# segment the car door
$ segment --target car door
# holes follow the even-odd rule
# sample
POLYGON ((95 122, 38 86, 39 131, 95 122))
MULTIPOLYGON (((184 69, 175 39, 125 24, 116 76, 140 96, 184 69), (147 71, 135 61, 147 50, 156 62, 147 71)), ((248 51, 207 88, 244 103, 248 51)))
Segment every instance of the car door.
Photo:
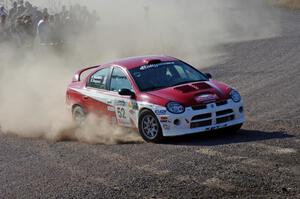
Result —
POLYGON ((114 109, 111 110, 114 111, 115 119, 119 126, 132 127, 136 126, 137 122, 138 106, 136 101, 134 98, 133 100, 131 96, 121 96, 118 92, 122 89, 128 89, 134 92, 134 90, 130 82, 126 73, 122 69, 118 67, 114 67, 111 76, 109 90, 110 88, 110 93, 113 104, 114 109))
POLYGON ((94 113, 98 115, 103 116, 107 115, 108 111, 108 107, 109 97, 108 92, 109 94, 108 88, 109 78, 111 71, 111 67, 107 67, 99 70, 90 76, 88 81, 87 84, 83 98, 84 104, 87 109, 89 113, 94 113))

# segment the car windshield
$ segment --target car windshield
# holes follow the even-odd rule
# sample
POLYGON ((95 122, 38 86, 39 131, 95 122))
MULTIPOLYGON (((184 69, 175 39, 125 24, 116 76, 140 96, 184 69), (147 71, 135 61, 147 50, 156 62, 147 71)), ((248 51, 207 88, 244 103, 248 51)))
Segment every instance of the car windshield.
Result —
POLYGON ((144 92, 149 91, 157 90, 169 87, 171 87, 187 83, 202 81, 206 81, 209 79, 205 75, 200 72, 187 64, 180 61, 173 61, 169 62, 162 62, 155 64, 144 65, 130 70, 130 72, 140 90, 144 92))

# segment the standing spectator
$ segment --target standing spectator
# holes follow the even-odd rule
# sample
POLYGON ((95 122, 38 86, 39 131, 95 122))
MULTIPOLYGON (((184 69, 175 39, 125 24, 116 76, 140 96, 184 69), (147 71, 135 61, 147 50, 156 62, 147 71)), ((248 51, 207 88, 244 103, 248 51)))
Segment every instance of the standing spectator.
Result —
POLYGON ((55 43, 55 32, 56 34, 55 20, 54 15, 50 15, 49 20, 49 24, 50 32, 49 39, 51 43, 55 43))
POLYGON ((42 14, 44 15, 42 16, 47 16, 49 19, 49 15, 48 10, 47 8, 44 8, 42 14))
POLYGON ((32 10, 32 21, 35 28, 36 30, 38 22, 43 19, 43 15, 41 11, 38 10, 38 7, 34 6, 32 10))
POLYGON ((82 6, 78 4, 71 5, 69 10, 63 5, 61 12, 55 14, 50 16, 47 8, 44 8, 42 12, 37 7, 32 5, 29 1, 26 1, 24 7, 24 0, 10 0, 12 3, 12 8, 7 12, 4 7, 0 7, 0 36, 2 40, 7 33, 12 40, 11 41, 15 43, 17 47, 26 46, 32 46, 34 38, 38 36, 41 43, 49 44, 50 43, 60 44, 73 37, 69 36, 78 34, 95 26, 97 22, 100 18, 96 11, 90 12, 86 6, 82 6))
POLYGON ((69 15, 68 11, 67 10, 65 4, 63 7, 62 5, 62 10, 60 14, 61 16, 61 20, 65 20, 69 15))
POLYGON ((17 6, 18 6, 16 1, 13 2, 13 6, 9 11, 9 20, 12 22, 14 22, 16 17, 17 10, 17 6))
MULTIPOLYGON (((0 15, 0 26, 1 28, 5 26, 6 22, 6 16, 4 15, 0 15)), ((1 30, 3 30, 2 28, 1 30)))
POLYGON ((4 26, 6 23, 6 15, 0 15, 0 26, 3 27, 4 27, 4 26))
POLYGON ((0 43, 4 41, 10 40, 9 39, 10 36, 9 31, 9 27, 8 27, 6 22, 7 16, 5 15, 1 15, 0 18, 0 43))
POLYGON ((24 5, 24 1, 22 0, 20 0, 19 3, 17 13, 18 17, 23 15, 26 9, 24 5))
POLYGON ((23 14, 24 15, 28 15, 26 16, 32 15, 33 9, 32 4, 30 4, 27 0, 25 3, 25 10, 23 14))
POLYGON ((90 16, 90 17, 89 21, 92 26, 94 26, 100 21, 100 17, 96 10, 93 10, 91 15, 90 16))
POLYGON ((62 33, 63 26, 62 22, 61 17, 59 14, 55 14, 54 17, 54 22, 53 31, 52 35, 53 34, 52 38, 53 42, 56 42, 54 43, 58 44, 62 43, 62 37, 63 31, 62 33))
POLYGON ((46 44, 50 42, 50 32, 49 17, 48 15, 44 15, 43 19, 38 23, 37 30, 41 45, 42 44, 46 44))
POLYGON ((6 25, 6 16, 4 15, 0 15, 0 35, 3 31, 4 33, 4 29, 6 25))
POLYGON ((7 13, 4 7, 5 6, 0 6, 0 17, 4 15, 7 16, 7 13))
POLYGON ((14 28, 14 33, 16 34, 14 34, 16 42, 16 44, 18 47, 22 47, 23 46, 25 42, 24 27, 23 18, 22 16, 18 16, 16 20, 14 28))
POLYGON ((35 35, 36 34, 33 23, 31 18, 32 17, 28 15, 23 17, 24 31, 24 38, 26 47, 33 47, 35 35))

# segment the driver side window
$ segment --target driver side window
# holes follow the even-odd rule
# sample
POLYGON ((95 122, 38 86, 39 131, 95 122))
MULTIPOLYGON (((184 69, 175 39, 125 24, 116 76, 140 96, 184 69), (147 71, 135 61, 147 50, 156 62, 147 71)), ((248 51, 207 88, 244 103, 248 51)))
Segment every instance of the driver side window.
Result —
POLYGON ((122 89, 128 89, 132 91, 133 91, 133 89, 130 82, 127 77, 120 68, 115 67, 113 70, 111 77, 111 81, 110 90, 116 92, 120 91, 122 89))

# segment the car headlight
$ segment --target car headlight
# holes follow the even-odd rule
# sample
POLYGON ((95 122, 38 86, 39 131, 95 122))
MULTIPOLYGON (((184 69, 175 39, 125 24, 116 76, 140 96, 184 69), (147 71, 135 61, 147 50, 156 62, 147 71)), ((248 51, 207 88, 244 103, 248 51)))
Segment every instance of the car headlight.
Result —
POLYGON ((182 105, 176 102, 169 102, 166 107, 169 112, 176 114, 180 114, 185 112, 185 107, 182 105))
POLYGON ((238 91, 234 90, 232 90, 230 94, 232 100, 237 103, 241 101, 242 97, 241 99, 241 96, 238 91))

